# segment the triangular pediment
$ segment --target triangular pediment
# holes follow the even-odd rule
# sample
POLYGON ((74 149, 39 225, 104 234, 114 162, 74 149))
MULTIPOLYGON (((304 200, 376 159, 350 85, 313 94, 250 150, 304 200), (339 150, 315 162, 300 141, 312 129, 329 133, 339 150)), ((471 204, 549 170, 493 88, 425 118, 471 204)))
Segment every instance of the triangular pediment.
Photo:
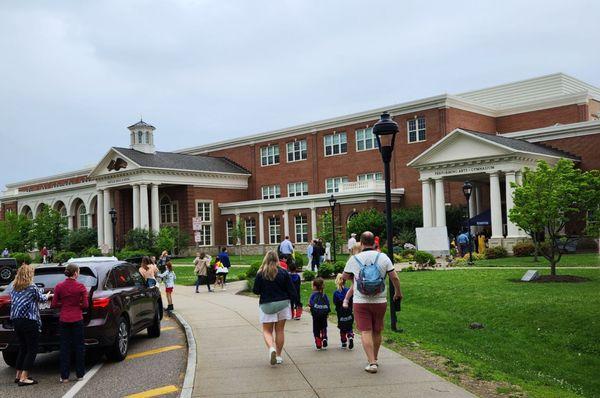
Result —
POLYGON ((129 158, 113 148, 112 147, 97 165, 90 173, 88 177, 91 178, 95 178, 117 174, 127 171, 135 170, 140 168, 139 164, 138 164, 129 158))
POLYGON ((515 153, 513 149, 485 139, 483 139, 479 136, 460 129, 456 129, 420 155, 407 164, 410 166, 417 167, 432 164, 440 164, 477 158, 490 158, 515 153))

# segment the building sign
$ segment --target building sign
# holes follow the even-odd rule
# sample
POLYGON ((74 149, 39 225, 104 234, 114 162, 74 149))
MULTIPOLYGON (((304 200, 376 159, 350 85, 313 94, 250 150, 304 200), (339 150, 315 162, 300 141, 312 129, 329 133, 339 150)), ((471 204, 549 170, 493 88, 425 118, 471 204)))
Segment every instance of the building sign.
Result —
POLYGON ((196 243, 200 243, 202 241, 202 237, 200 232, 195 232, 194 235, 194 240, 196 243))
POLYGON ((130 177, 122 177, 120 178, 108 179, 107 182, 107 184, 116 184, 130 181, 130 177))
POLYGON ((198 231, 202 229, 202 217, 193 217, 192 222, 194 231, 198 231))
POLYGON ((466 167, 455 169, 447 169, 437 170, 433 173, 436 175, 442 175, 465 174, 470 174, 480 172, 484 172, 495 169, 495 165, 483 165, 479 166, 466 167))

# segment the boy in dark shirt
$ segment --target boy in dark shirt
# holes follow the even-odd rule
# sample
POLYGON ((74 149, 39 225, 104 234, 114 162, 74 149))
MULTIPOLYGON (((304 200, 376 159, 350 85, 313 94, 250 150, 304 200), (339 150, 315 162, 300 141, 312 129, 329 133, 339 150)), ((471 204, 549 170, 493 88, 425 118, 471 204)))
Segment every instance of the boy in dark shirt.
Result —
POLYGON ((313 318, 313 336, 314 334, 316 348, 319 350, 328 346, 327 337, 327 320, 330 309, 330 305, 328 297, 324 293, 324 282, 322 278, 318 277, 312 282, 313 293, 311 294, 309 303, 311 314, 313 318))
POLYGON ((338 322, 338 329, 340 330, 341 346, 343 348, 353 349, 354 345, 353 338, 354 338, 353 329, 353 324, 354 318, 352 310, 352 292, 348 293, 350 289, 345 286, 345 281, 343 278, 342 274, 338 274, 335 281, 337 289, 333 292, 333 300, 336 310, 338 322))
POLYGON ((291 279, 293 284, 296 291, 297 296, 296 300, 292 300, 292 318, 296 320, 300 320, 303 311, 302 304, 300 301, 300 296, 301 278, 297 271, 297 265, 293 262, 289 264, 289 270, 291 279))

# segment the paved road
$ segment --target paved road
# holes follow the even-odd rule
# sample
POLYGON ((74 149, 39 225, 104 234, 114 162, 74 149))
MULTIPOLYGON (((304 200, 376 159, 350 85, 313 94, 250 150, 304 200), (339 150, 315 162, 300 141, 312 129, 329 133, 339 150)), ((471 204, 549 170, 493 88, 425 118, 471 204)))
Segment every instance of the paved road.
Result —
MULTIPOLYGON (((167 393, 175 388, 180 389, 183 381, 187 357, 187 349, 184 332, 174 320, 165 317, 161 325, 163 330, 159 339, 149 338, 144 331, 131 339, 128 359, 122 362, 113 363, 102 360, 100 369, 88 381, 75 395, 75 397, 87 397, 104 398, 121 397, 158 388, 165 387, 165 393, 159 396, 174 397, 178 395, 178 391, 167 393), (153 351, 162 349, 167 350, 162 352, 153 351)), ((13 384, 15 370, 7 366, 0 358, 0 397, 9 397, 13 398, 37 396, 51 398, 60 397, 81 383, 72 382, 62 385, 58 381, 59 356, 57 352, 38 355, 34 368, 31 373, 41 384, 29 387, 19 387, 13 384)), ((98 362, 88 361, 88 373, 98 362)))

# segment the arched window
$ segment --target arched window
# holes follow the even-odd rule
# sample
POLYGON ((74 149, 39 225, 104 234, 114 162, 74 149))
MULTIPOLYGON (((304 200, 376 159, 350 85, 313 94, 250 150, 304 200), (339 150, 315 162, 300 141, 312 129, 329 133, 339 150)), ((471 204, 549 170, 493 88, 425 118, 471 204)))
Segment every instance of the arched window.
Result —
POLYGON ((174 224, 178 223, 178 201, 171 201, 169 196, 166 195, 161 198, 160 202, 161 220, 161 224, 174 224))
POLYGON ((141 144, 143 143, 142 138, 143 138, 143 134, 142 131, 138 131, 137 133, 138 137, 138 143, 141 144))
POLYGON ((151 133, 147 132, 143 135, 145 135, 145 142, 146 144, 150 144, 150 134, 151 133))
POLYGON ((78 217, 78 224, 79 228, 87 228, 89 227, 87 213, 85 205, 82 202, 78 208, 78 213, 77 211, 78 217))
POLYGON ((358 214, 359 213, 355 211, 353 212, 349 215, 347 221, 347 225, 352 219, 352 218, 356 217, 358 214))

